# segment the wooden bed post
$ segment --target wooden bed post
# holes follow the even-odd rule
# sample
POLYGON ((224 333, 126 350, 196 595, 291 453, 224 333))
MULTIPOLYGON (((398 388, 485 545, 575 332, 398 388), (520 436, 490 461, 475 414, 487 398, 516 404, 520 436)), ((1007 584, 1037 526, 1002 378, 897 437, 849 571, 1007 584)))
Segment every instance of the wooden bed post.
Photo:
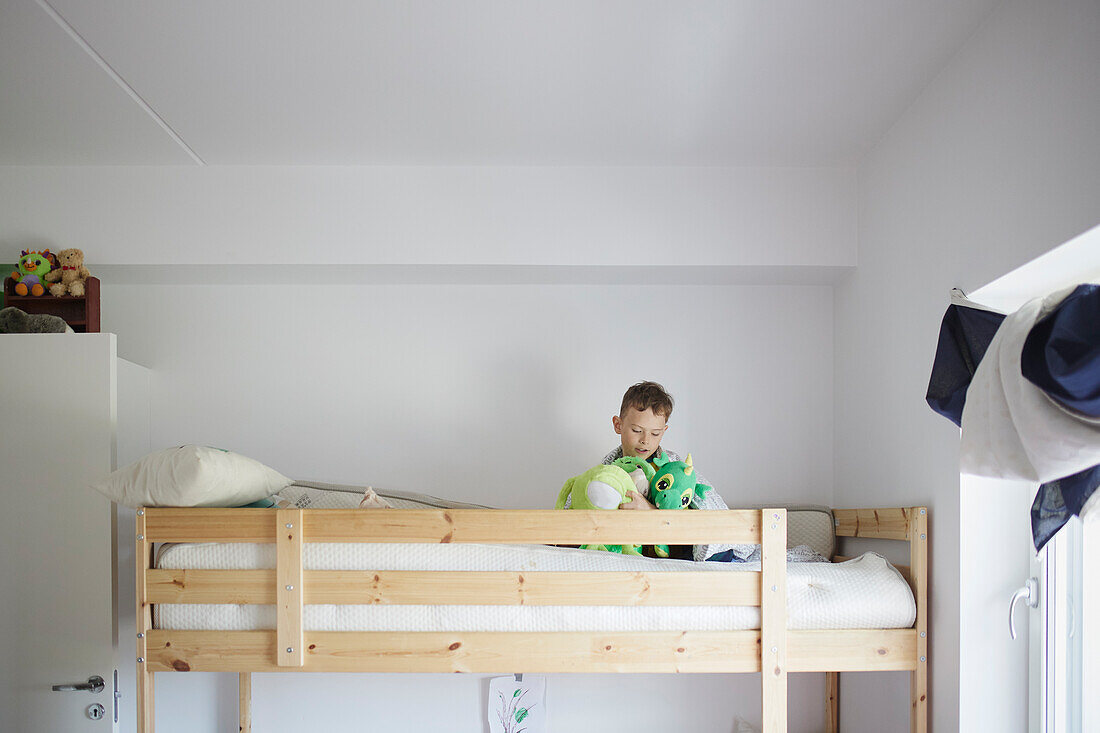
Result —
POLYGON ((251 733, 251 673, 243 672, 238 674, 239 700, 239 729, 240 733, 251 733))
POLYGON ((276 583, 277 643, 276 658, 280 666, 304 667, 303 597, 303 513, 301 509, 279 509, 276 513, 276 583))
POLYGON ((763 733, 785 733, 787 729, 787 628, 786 509, 763 509, 761 515, 762 526, 761 601, 761 653, 763 733))
POLYGON ((826 705, 825 710, 826 716, 826 733, 839 733, 839 672, 825 672, 826 694, 826 705))
POLYGON ((910 510, 907 532, 910 545, 910 576, 916 604, 917 659, 916 668, 911 674, 911 716, 910 733, 927 733, 928 661, 927 627, 928 609, 927 562, 928 517, 926 507, 914 507, 910 510))
POLYGON ((136 512, 136 542, 135 555, 136 577, 136 622, 137 650, 136 699, 137 733, 154 733, 155 727, 154 698, 154 673, 148 670, 147 633, 152 627, 151 605, 147 601, 147 580, 146 571, 152 567, 152 544, 146 537, 145 508, 138 508, 136 512))

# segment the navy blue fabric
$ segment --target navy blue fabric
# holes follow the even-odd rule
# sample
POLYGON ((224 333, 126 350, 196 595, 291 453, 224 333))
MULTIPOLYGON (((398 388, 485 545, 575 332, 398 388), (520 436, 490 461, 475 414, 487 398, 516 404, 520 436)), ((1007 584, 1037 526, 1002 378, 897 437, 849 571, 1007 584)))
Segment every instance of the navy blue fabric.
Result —
POLYGON ((1100 464, 1079 473, 1040 486, 1031 509, 1031 518, 1033 539, 1037 552, 1069 521, 1072 515, 1077 515, 1093 493, 1100 484, 1100 464))
POLYGON ((1024 377, 1062 405, 1092 417, 1100 417, 1100 285, 1084 284, 1078 286, 1052 313, 1034 325, 1026 338, 1021 356, 1021 369, 1024 377))
POLYGON ((743 562, 735 556, 732 549, 709 556, 706 560, 708 562, 743 562))
POLYGON ((934 411, 946 417, 961 427, 961 419, 967 391, 974 373, 1005 316, 989 311, 952 304, 948 308, 942 320, 934 362, 925 400, 934 411))

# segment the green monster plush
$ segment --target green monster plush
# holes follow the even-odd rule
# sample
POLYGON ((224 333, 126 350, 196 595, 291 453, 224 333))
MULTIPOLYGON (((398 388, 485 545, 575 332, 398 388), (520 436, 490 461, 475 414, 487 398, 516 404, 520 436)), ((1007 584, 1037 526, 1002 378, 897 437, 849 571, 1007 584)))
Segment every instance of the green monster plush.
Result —
MULTIPOLYGON (((634 477, 618 465, 605 465, 601 464, 567 480, 561 490, 554 509, 564 509, 567 498, 571 497, 570 508, 581 510, 613 510, 628 499, 626 492, 639 489, 634 477)), ((583 545, 581 549, 595 549, 634 555, 640 555, 640 545, 583 545)), ((644 482, 644 473, 637 476, 644 482)))
POLYGON ((12 272, 11 279, 16 283, 14 289, 16 294, 20 296, 42 296, 46 290, 45 276, 51 269, 50 254, 48 249, 41 252, 23 250, 16 271, 12 272))

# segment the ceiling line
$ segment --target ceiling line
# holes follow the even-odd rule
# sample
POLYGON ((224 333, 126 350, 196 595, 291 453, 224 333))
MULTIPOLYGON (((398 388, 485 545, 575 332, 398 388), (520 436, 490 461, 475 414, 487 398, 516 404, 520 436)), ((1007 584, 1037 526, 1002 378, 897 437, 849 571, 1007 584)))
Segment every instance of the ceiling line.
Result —
POLYGON ((37 4, 114 80, 118 86, 128 94, 198 165, 205 167, 206 163, 182 138, 108 63, 64 18, 60 13, 45 0, 36 0, 37 4))

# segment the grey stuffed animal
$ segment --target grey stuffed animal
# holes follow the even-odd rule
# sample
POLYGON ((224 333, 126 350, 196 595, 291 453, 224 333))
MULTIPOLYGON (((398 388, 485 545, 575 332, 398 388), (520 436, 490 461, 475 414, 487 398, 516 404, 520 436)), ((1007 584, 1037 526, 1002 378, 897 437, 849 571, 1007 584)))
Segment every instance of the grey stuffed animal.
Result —
POLYGON ((57 316, 44 314, 29 314, 15 307, 7 307, 0 310, 0 334, 19 333, 58 333, 73 332, 70 326, 61 318, 57 316))

